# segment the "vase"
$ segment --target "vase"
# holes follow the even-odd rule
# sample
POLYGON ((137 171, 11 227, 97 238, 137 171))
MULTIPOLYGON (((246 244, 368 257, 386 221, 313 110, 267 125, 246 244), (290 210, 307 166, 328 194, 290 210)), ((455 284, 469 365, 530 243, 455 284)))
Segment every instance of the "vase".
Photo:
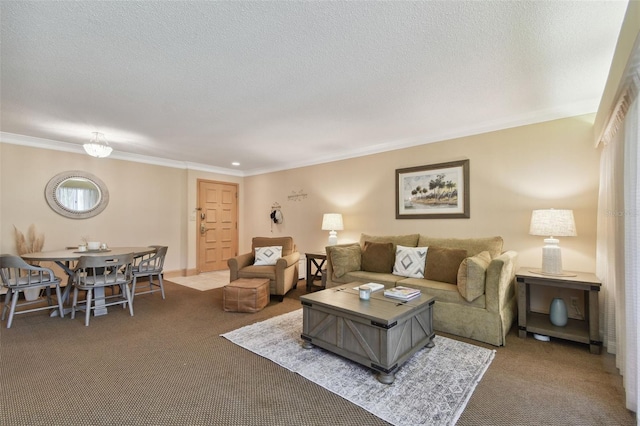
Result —
POLYGON ((550 319, 551 323, 556 326, 562 327, 566 326, 568 319, 568 315, 566 305, 562 298, 554 298, 551 303, 549 311, 550 319))
POLYGON ((34 301, 38 299, 39 297, 41 288, 29 288, 23 290, 23 293, 26 301, 34 301))

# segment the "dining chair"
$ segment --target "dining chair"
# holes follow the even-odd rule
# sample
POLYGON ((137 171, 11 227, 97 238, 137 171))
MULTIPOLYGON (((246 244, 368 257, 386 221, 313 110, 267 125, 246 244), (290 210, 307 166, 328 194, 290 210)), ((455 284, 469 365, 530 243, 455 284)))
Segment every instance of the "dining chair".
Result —
POLYGON ((155 252, 139 261, 133 268, 132 300, 135 296, 143 294, 148 294, 160 291, 163 299, 165 299, 165 295, 163 283, 163 268, 164 262, 168 248, 167 246, 149 246, 156 248, 155 252), (141 291, 136 293, 136 287, 138 278, 143 278, 148 277, 148 290, 141 291), (154 282, 154 277, 157 277, 157 282, 154 282))
POLYGON ((11 327, 14 315, 44 310, 59 309, 60 318, 64 316, 64 311, 59 278, 55 276, 54 272, 49 268, 31 265, 20 257, 15 255, 3 254, 0 257, 0 274, 2 286, 7 288, 7 292, 2 311, 1 319, 4 320, 8 309, 9 309, 7 328, 11 327), (18 303, 19 293, 29 289, 35 289, 40 293, 43 288, 46 293, 47 306, 41 306, 43 299, 39 296, 37 300, 28 300, 18 303), (55 288, 56 296, 56 304, 53 304, 51 292, 51 287, 55 288), (33 305, 41 305, 33 308, 16 310, 16 308, 20 308, 33 305))
POLYGON ((71 318, 74 319, 76 310, 85 309, 85 326, 89 325, 91 310, 116 305, 129 306, 130 316, 134 316, 130 286, 132 279, 132 273, 133 253, 119 255, 80 256, 73 277, 74 290, 71 314, 71 318), (104 288, 118 286, 121 291, 108 296, 104 295, 104 288), (78 303, 78 295, 80 290, 86 291, 85 301, 78 303))

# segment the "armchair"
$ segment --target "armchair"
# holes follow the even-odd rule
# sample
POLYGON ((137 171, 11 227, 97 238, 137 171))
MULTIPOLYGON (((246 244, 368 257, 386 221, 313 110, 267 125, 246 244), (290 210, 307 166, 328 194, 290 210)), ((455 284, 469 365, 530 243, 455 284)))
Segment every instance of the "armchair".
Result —
POLYGON ((252 240, 252 249, 250 253, 242 254, 233 258, 228 259, 227 263, 230 271, 230 281, 234 281, 240 278, 268 278, 270 282, 270 294, 276 296, 280 302, 283 300, 285 294, 291 289, 297 287, 298 275, 298 264, 300 257, 292 237, 254 237, 252 240), (276 260, 275 265, 255 265, 255 255, 257 247, 271 247, 274 246, 282 246, 282 256, 276 260))

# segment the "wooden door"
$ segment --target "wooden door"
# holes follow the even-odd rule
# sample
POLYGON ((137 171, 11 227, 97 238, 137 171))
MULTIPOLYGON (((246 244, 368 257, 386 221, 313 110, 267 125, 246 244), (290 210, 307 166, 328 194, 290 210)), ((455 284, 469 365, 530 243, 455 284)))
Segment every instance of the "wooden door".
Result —
POLYGON ((197 268, 199 272, 207 272, 228 269, 227 260, 237 254, 238 248, 238 184, 202 180, 198 180, 198 208, 197 212, 198 254, 197 268))

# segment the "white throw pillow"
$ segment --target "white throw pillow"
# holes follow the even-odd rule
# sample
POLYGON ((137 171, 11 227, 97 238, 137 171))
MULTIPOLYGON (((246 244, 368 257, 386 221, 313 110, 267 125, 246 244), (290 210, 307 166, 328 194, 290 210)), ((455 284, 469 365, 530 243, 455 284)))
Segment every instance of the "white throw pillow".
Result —
POLYGON ((393 274, 406 277, 417 278, 424 278, 425 267, 426 261, 427 247, 407 247, 398 245, 396 248, 396 253, 393 274))
POLYGON ((282 246, 269 246, 265 247, 255 247, 255 258, 254 265, 276 265, 277 259, 282 257, 282 246))

